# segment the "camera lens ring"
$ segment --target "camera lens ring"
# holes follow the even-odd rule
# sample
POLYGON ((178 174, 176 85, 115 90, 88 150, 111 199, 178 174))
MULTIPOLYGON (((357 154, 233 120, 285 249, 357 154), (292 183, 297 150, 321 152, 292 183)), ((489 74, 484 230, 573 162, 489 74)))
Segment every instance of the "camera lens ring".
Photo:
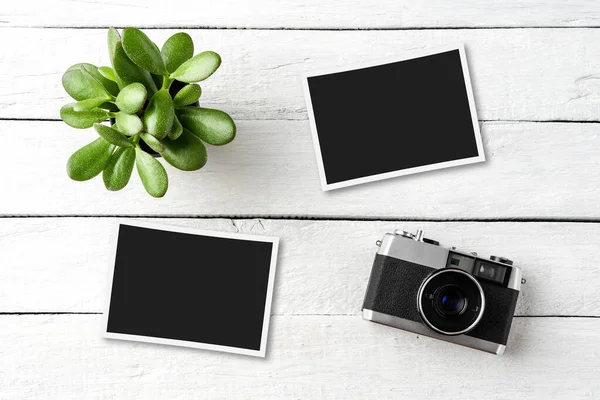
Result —
POLYGON ((417 295, 417 303, 419 314, 428 327, 435 331, 444 335, 453 336, 464 334, 472 330, 481 320, 485 311, 485 296, 482 288, 478 281, 470 274, 459 269, 451 268, 445 268, 437 271, 430 275, 421 285, 417 295), (428 319, 423 309, 424 293, 426 287, 433 279, 437 278, 442 274, 449 274, 461 274, 469 279, 475 286, 479 292, 479 295, 481 299, 481 305, 475 320, 465 328, 458 331, 447 331, 439 328, 428 319))

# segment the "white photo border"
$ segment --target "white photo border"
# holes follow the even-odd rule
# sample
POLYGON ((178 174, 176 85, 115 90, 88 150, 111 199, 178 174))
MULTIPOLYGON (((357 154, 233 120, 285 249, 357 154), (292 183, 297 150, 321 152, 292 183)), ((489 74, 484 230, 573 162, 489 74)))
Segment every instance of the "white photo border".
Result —
POLYGON ((270 322, 271 308, 274 289, 274 284, 278 253, 279 237, 275 237, 226 232, 214 231, 185 227, 160 224, 136 220, 128 220, 120 219, 116 221, 111 234, 111 248, 113 255, 110 260, 106 300, 103 318, 103 338, 170 345, 245 355, 265 358, 266 354, 267 341, 270 322), (160 338, 148 336, 108 332, 108 323, 117 250, 119 231, 122 225, 203 236, 271 243, 272 247, 264 314, 260 346, 260 350, 254 350, 242 348, 180 340, 160 338))
POLYGON ((454 45, 403 52, 401 56, 397 56, 337 67, 308 71, 301 75, 309 121, 317 162, 322 191, 326 191, 402 176, 452 167, 482 162, 486 160, 477 116, 472 87, 466 56, 464 44, 454 45), (478 153, 478 156, 415 167, 357 178, 331 184, 327 184, 322 154, 320 146, 308 82, 307 78, 372 67, 434 55, 455 50, 459 51, 461 64, 468 100, 478 153))

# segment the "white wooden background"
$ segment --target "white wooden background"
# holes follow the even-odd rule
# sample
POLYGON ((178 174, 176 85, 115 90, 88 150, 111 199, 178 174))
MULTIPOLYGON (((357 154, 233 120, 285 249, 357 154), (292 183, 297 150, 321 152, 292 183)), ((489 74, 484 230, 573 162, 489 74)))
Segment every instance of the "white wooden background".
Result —
POLYGON ((600 3, 596 0, 394 0, 325 2, 321 0, 119 1, 20 0, 0 3, 0 333, 0 399, 74 398, 209 399, 387 398, 600 398, 600 3), (209 149, 209 165, 194 174, 169 169, 171 188, 161 201, 147 196, 136 177, 122 193, 108 193, 99 179, 84 183, 71 182, 64 171, 67 157, 95 134, 73 130, 58 120, 58 108, 68 100, 59 80, 66 67, 80 61, 107 65, 106 27, 145 27, 158 43, 179 29, 191 34, 199 49, 214 49, 223 56, 223 66, 204 86, 203 103, 227 110, 238 123, 238 138, 229 146, 209 149), (381 58, 411 49, 465 42, 488 163, 423 174, 326 193, 321 192, 298 74, 306 68, 381 58), (108 233, 116 217, 130 217, 216 230, 266 234, 282 237, 267 358, 261 359, 179 348, 100 339, 100 324, 109 254, 108 233), (526 280, 505 356, 497 357, 363 321, 359 314, 377 238, 394 228, 419 229, 446 244, 510 257, 522 266, 526 280))

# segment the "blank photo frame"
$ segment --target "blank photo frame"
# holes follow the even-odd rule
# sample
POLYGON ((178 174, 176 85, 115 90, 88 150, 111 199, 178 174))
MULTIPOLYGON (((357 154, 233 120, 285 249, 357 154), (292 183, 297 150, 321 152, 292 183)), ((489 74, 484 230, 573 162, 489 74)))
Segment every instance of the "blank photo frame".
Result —
POLYGON ((303 76, 303 85, 322 189, 324 191, 411 174, 485 161, 464 47, 461 45, 407 53, 400 57, 308 73, 303 76))
POLYGON ((114 257, 110 266, 109 292, 104 321, 104 336, 108 338, 173 345, 227 352, 261 357, 265 356, 278 248, 278 238, 233 233, 215 232, 134 221, 118 222, 114 236, 114 257))

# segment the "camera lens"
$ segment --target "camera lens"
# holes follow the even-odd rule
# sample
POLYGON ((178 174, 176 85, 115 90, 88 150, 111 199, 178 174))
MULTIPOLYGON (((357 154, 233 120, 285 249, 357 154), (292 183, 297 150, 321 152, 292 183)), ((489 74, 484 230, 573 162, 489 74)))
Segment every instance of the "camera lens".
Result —
POLYGON ((442 301, 441 302, 443 309, 449 312, 452 311, 457 311, 459 307, 459 303, 463 300, 457 296, 455 296, 451 294, 447 294, 442 297, 442 301))
POLYGON ((457 286, 453 285, 448 285, 438 289, 435 294, 434 304, 438 312, 443 316, 452 316, 464 312, 467 302, 463 294, 457 286))
POLYGON ((423 282, 418 295, 418 304, 421 317, 428 326, 437 332, 448 335, 456 335, 466 333, 475 327, 483 314, 485 302, 483 291, 476 279, 465 271, 451 268, 445 268, 435 272, 423 282))

